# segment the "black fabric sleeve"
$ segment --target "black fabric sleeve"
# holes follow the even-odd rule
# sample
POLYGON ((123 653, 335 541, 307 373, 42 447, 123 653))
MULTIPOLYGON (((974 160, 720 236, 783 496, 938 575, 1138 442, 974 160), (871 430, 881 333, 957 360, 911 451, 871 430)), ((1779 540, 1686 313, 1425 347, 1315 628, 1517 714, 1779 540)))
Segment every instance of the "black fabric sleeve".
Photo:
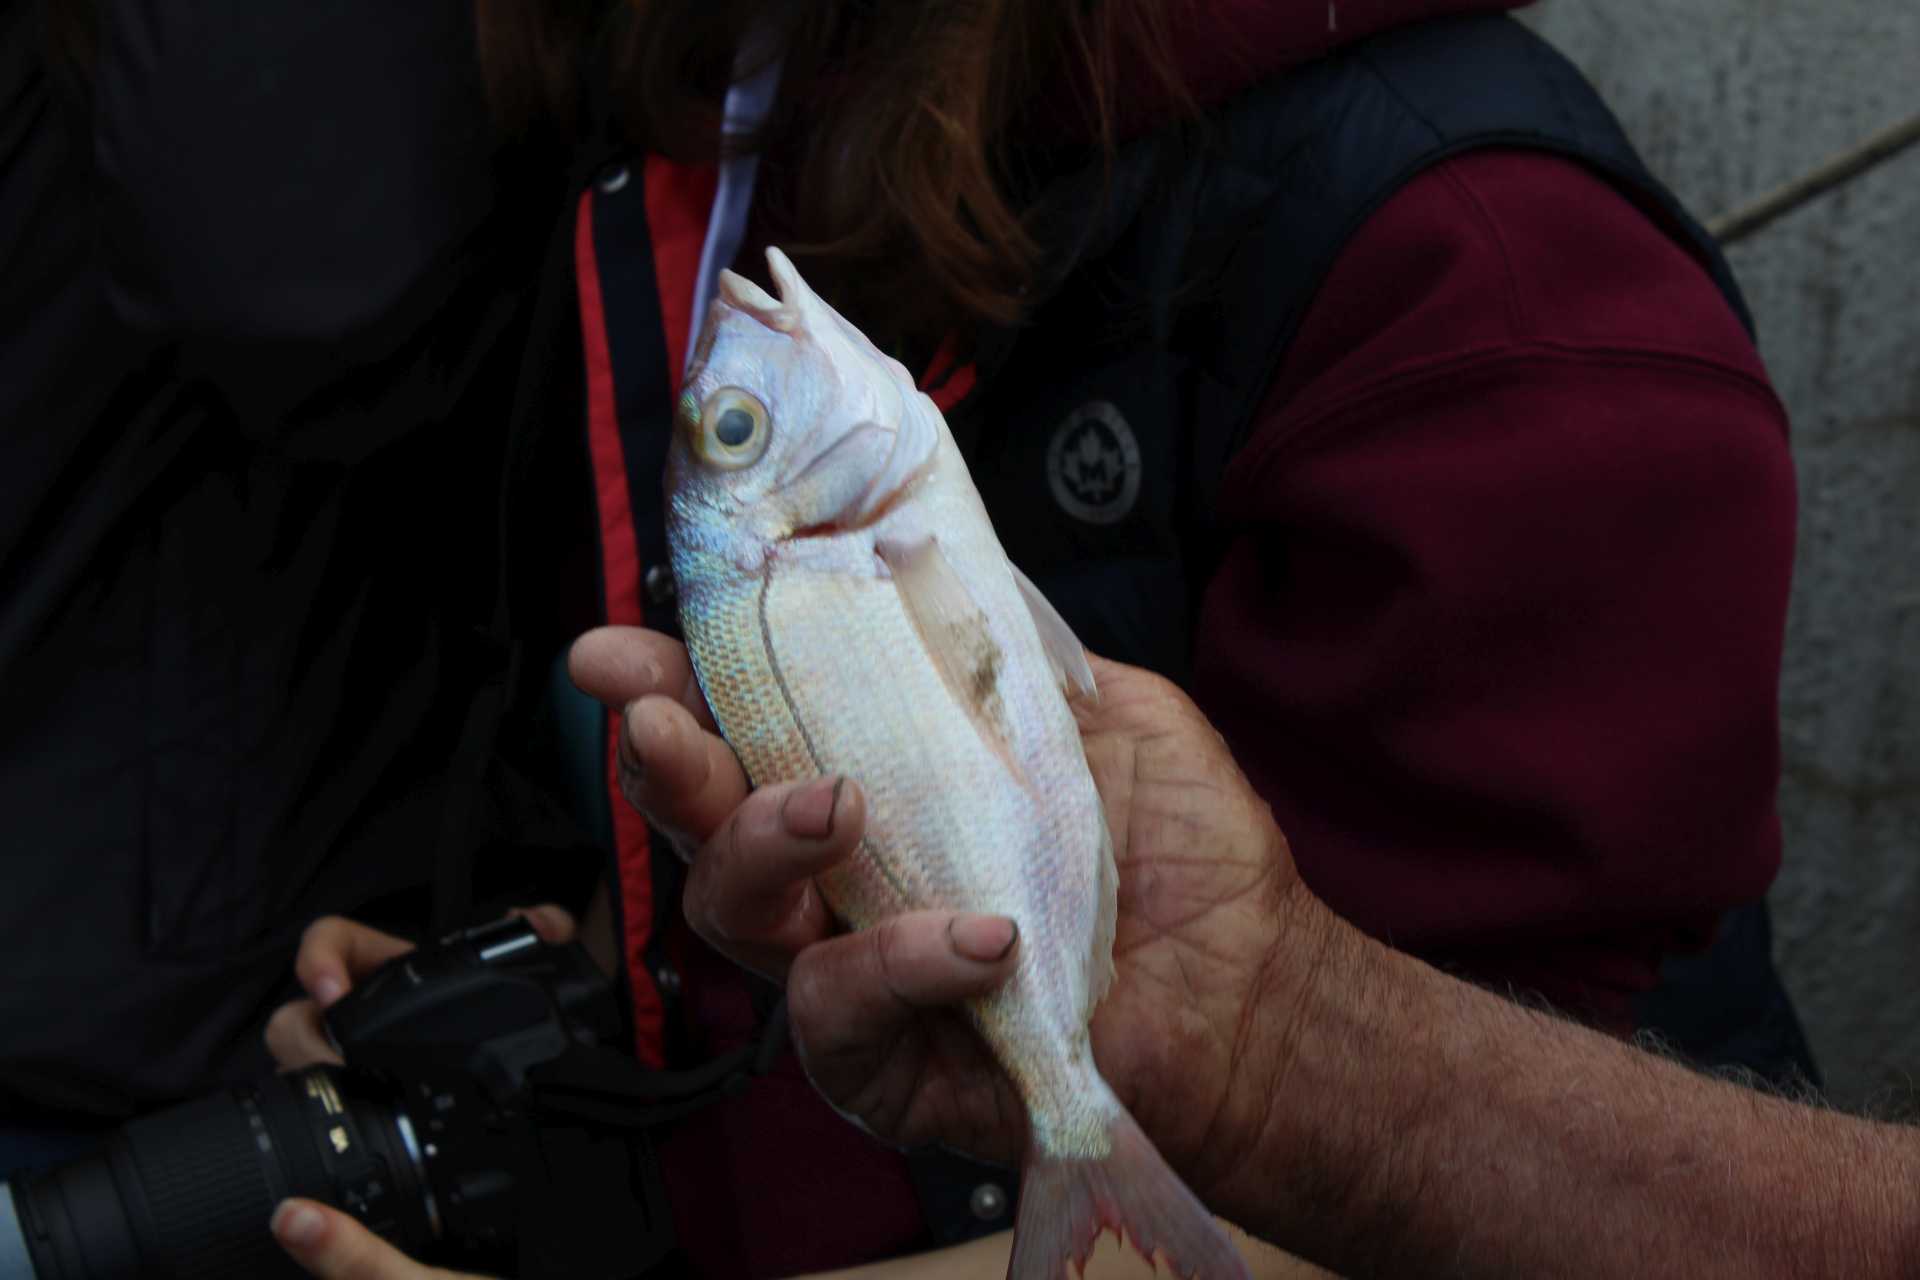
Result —
POLYGON ((328 337, 363 325, 398 302, 436 260, 484 219, 490 199, 489 129, 473 53, 471 0, 334 0, 322 5, 261 0, 101 0, 99 54, 95 69, 97 159, 104 185, 105 245, 111 256, 119 305, 140 326, 197 335, 270 339, 328 337))
MULTIPOLYGON (((137 330, 178 342, 189 367, 223 387, 251 433, 282 434, 307 400, 401 356, 473 279, 488 248, 481 241, 496 202, 497 158, 474 52, 471 0, 334 0, 322 5, 276 0, 99 0, 99 41, 94 73, 94 147, 101 185, 101 244, 114 308, 137 330)), ((390 367, 377 380, 405 375, 390 367)))

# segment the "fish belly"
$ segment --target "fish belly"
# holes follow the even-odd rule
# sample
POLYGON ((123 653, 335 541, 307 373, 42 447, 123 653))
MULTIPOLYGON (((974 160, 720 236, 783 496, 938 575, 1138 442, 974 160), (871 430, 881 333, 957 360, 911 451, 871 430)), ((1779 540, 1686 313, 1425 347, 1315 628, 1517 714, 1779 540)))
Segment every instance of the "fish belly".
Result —
POLYGON ((682 617, 703 687, 719 723, 757 785, 830 774, 854 777, 867 795, 867 837, 859 851, 822 886, 837 915, 858 929, 907 910, 934 908, 1009 915, 1021 929, 1021 960, 1013 980, 970 1010, 1032 1110, 1037 1133, 1058 1131, 1071 1146, 1097 1145, 1104 1131, 1106 1090, 1094 1073, 1086 1039, 1095 979, 1111 961, 1093 952, 1107 831, 1072 719, 1036 642, 1022 653, 1016 629, 996 678, 1000 740, 984 734, 933 666, 893 583, 886 578, 816 571, 773 561, 767 574, 686 599, 682 617))
POLYGON ((868 838, 847 874, 824 886, 836 912, 860 927, 907 907, 1000 913, 1016 919, 1023 941, 1020 965, 1008 986, 970 1009, 1043 1129, 1082 1111, 1091 995, 1087 978, 1095 924, 1103 822, 1073 722, 1041 656, 1023 666, 1012 656, 998 675, 999 714, 1006 738, 991 742, 923 653, 919 635, 890 580, 776 570, 765 597, 774 664, 822 770, 857 778, 868 796, 868 838))

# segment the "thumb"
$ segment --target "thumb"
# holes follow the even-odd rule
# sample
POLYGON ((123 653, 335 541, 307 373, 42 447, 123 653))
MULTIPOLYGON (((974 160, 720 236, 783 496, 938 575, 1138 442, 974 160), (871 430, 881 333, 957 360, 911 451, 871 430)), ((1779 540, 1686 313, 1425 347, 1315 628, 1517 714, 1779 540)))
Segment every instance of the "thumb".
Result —
POLYGON ((310 1200, 286 1199, 276 1208, 270 1227, 277 1241, 307 1272, 324 1280, 458 1280, 455 1273, 427 1267, 412 1260, 350 1216, 310 1200))
POLYGON ((570 942, 577 936, 577 924, 572 914, 560 906, 551 903, 530 907, 514 907, 506 913, 509 918, 523 918, 542 941, 550 944, 570 942))

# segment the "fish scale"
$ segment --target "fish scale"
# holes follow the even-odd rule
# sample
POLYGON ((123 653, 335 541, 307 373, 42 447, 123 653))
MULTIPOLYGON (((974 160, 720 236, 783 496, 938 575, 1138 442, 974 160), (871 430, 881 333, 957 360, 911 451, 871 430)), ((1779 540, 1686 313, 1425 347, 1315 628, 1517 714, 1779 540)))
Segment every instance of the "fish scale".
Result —
POLYGON ((694 572, 698 586, 682 611, 703 638, 694 661, 717 721, 757 785, 836 774, 860 778, 868 795, 870 838, 828 885, 827 897, 838 915, 857 928, 910 909, 934 905, 1012 915, 1033 941, 1010 988, 981 1003, 981 1027, 1019 1078, 1023 1093, 1041 1103, 1035 1121, 1052 1150, 1105 1154, 1104 1129, 1074 1101, 1086 1094, 1084 1018, 1076 1016, 1086 993, 1066 988, 1053 1000, 1039 971, 1052 960, 1044 941, 1083 942, 1066 911, 1089 890, 1073 873, 1088 860, 990 857, 961 862, 941 854, 978 843, 981 831, 1027 831, 1038 848, 1065 846, 1061 807, 1041 805, 974 736, 939 723, 953 714, 945 690, 925 664, 901 663, 893 671, 899 683, 884 702, 849 705, 853 692, 866 687, 873 655, 912 652, 919 643, 889 581, 781 570, 775 565, 758 581, 694 572), (1051 1025, 1035 1027, 1026 1012, 1033 1004, 1053 1005, 1051 1025), (858 643, 849 643, 843 619, 862 618, 858 643))
POLYGON ((932 908, 1011 916, 1021 939, 1010 979, 967 1010, 1028 1109, 1030 1137, 1009 1275, 1025 1280, 1062 1275, 1107 1226, 1194 1276, 1241 1277, 1246 1270, 1221 1231, 1152 1147, 1096 1070, 1088 1023, 1111 978, 1117 880, 1111 839, 1061 682, 1092 695, 1091 667, 1063 621, 1007 560, 944 420, 906 374, 810 290, 778 250, 768 251, 780 298, 725 272, 680 407, 668 464, 668 530, 689 653, 717 723, 756 786, 837 774, 857 780, 867 798, 866 840, 821 886, 826 902, 849 927, 865 928, 904 911, 932 908))
MULTIPOLYGON (((875 655, 914 654, 918 640, 891 581, 774 570, 766 600, 776 668, 802 721, 811 724, 823 771, 858 778, 868 796, 868 829, 892 868, 885 879, 904 886, 906 905, 1011 914, 1033 944, 1023 955, 1013 988, 985 1003, 979 1013, 984 1030, 1029 1077, 1042 1125, 1051 1133, 1071 1127, 1066 1115, 1080 1091, 1046 1078, 1045 1065, 1073 1058, 1068 1045, 1084 1032, 1087 993, 1081 981, 1053 982, 1059 954, 1084 955, 1091 942, 1092 914, 1070 908, 1090 899, 1095 860, 1047 856, 1048 849, 1073 849, 1066 827, 1076 808, 1030 790, 971 730, 933 669, 926 662, 894 662, 885 698, 872 698, 875 655), (850 637, 844 619, 860 618, 858 634, 850 637), (1037 1004, 1047 1016, 1030 1016, 1037 1004)), ((851 923, 869 923, 903 909, 893 901, 872 901, 865 891, 879 879, 861 869, 850 885, 829 884, 831 905, 851 923)), ((1073 780, 1065 776, 1040 779, 1044 792, 1065 791, 1073 780)), ((1077 815, 1084 821, 1098 803, 1088 784, 1077 815)))

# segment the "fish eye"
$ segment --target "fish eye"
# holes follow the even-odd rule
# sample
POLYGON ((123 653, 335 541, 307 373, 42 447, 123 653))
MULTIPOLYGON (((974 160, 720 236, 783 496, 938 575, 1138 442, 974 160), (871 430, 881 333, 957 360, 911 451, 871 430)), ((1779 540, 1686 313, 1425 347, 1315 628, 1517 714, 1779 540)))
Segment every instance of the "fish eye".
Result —
POLYGON ((748 442, 755 428, 755 421, 749 411, 733 406, 720 414, 715 429, 715 437, 726 448, 739 448, 748 442))
POLYGON ((769 437, 769 414, 763 403, 749 392, 733 387, 723 387, 709 396, 700 408, 697 420, 689 422, 691 441, 695 453, 704 463, 726 469, 737 469, 754 463, 764 453, 769 437))

